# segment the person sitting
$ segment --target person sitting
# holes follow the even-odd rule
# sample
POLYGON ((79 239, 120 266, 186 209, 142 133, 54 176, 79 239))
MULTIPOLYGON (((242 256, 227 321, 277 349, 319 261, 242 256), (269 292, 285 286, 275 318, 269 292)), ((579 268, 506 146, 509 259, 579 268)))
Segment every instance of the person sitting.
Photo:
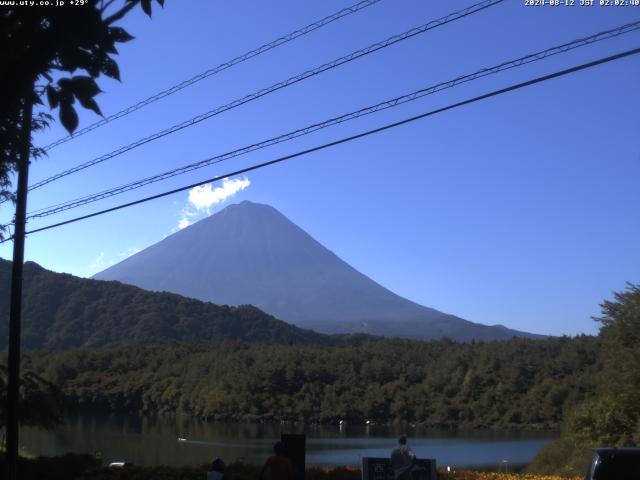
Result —
POLYGON ((224 462, 220 458, 216 458, 211 465, 211 471, 207 471, 206 480, 223 480, 225 467, 224 462))
POLYGON ((407 437, 403 434, 398 440, 398 446, 391 451, 391 469, 394 471, 394 480, 410 480, 412 471, 416 460, 416 455, 407 445, 407 437))

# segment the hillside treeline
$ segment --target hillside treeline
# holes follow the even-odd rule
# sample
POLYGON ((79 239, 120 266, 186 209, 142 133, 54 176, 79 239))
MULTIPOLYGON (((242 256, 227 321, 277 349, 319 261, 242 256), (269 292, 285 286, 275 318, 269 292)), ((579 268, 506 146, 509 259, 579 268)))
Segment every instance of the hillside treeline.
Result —
MULTIPOLYGON (((76 347, 94 347, 124 344, 156 343, 172 341, 195 342, 228 339, 272 343, 329 343, 333 340, 326 336, 290 325, 273 317, 250 305, 236 307, 216 305, 164 292, 152 292, 117 282, 97 281, 49 271, 32 262, 27 262, 24 267, 22 345, 26 349, 62 349, 76 347)), ((11 262, 0 259, 0 348, 5 348, 8 340, 8 327, 11 262)))
POLYGON ((406 421, 446 427, 552 427, 560 425, 564 413, 579 403, 594 390, 593 378, 598 369, 598 338, 581 336, 568 338, 461 344, 449 341, 419 342, 400 340, 377 340, 349 346, 303 345, 271 345, 227 341, 210 344, 165 344, 97 349, 79 348, 61 352, 30 352, 24 366, 62 388, 69 405, 95 411, 99 409, 129 413, 158 414, 182 412, 213 420, 242 420, 332 422, 342 419, 354 422, 369 420, 379 422, 406 421))

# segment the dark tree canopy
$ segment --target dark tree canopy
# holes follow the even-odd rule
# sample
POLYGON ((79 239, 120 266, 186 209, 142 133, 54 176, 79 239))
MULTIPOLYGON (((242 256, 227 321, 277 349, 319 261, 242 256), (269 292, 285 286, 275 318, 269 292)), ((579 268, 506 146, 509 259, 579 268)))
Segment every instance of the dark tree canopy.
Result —
MULTIPOLYGON (((45 100, 51 110, 56 110, 61 123, 71 134, 78 127, 76 104, 102 115, 95 98, 101 91, 96 81, 101 74, 119 80, 120 72, 114 57, 118 52, 115 44, 129 41, 134 38, 122 28, 114 25, 139 4, 150 17, 152 0, 87 0, 83 5, 60 7, 30 7, 24 6, 2 7, 0 11, 0 201, 13 198, 11 190, 11 175, 16 169, 23 132, 23 111, 27 100, 32 103, 43 107, 33 115, 33 130, 44 129, 53 118, 44 106, 45 100)), ((31 155, 37 157, 43 153, 32 146, 31 155)), ((161 6, 165 0, 156 0, 161 6)))
POLYGON ((640 285, 629 284, 626 292, 614 293, 614 301, 606 301, 601 305, 603 316, 596 319, 602 324, 600 332, 602 343, 602 359, 603 367, 597 397, 586 405, 573 417, 569 427, 572 433, 585 443, 592 444, 605 444, 615 446, 640 446, 640 285))
POLYGON ((292 421, 334 423, 341 419, 357 423, 369 420, 379 423, 402 421, 447 428, 546 428, 559 426, 565 410, 572 408, 592 392, 599 346, 596 337, 583 337, 537 340, 516 339, 498 342, 457 343, 444 341, 428 342, 389 339, 371 340, 356 344, 270 344, 229 340, 201 343, 168 343, 149 345, 125 345, 109 348, 77 348, 58 351, 30 351, 25 357, 25 366, 60 387, 71 409, 144 414, 183 413, 219 421, 292 421))
POLYGON ((583 474, 590 456, 590 449, 597 447, 626 446, 640 446, 640 285, 629 284, 626 291, 614 294, 614 301, 605 301, 602 305, 602 316, 595 319, 602 324, 600 331, 601 349, 599 361, 601 365, 600 372, 596 378, 597 386, 593 394, 566 417, 562 438, 543 449, 533 466, 542 473, 583 474))
MULTIPOLYGON (((22 425, 44 428, 51 428, 62 420, 63 401, 62 392, 54 385, 32 372, 25 372, 21 376, 19 412, 19 421, 22 425)), ((4 365, 0 365, 0 428, 5 427, 6 417, 7 369, 4 365)))

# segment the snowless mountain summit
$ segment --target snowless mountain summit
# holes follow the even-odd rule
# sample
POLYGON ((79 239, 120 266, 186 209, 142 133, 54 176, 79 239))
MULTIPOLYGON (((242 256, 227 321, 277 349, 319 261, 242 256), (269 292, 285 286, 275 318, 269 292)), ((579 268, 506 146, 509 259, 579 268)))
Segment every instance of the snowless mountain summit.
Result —
POLYGON ((419 339, 438 339, 445 336, 458 341, 508 339, 514 336, 533 338, 538 336, 497 325, 489 326, 475 323, 414 303, 388 290, 350 266, 271 206, 246 201, 233 205, 170 236, 96 275, 95 279, 114 280, 155 291, 166 291, 218 304, 240 305, 251 304, 283 321, 324 333, 351 333, 360 332, 378 335, 419 339))

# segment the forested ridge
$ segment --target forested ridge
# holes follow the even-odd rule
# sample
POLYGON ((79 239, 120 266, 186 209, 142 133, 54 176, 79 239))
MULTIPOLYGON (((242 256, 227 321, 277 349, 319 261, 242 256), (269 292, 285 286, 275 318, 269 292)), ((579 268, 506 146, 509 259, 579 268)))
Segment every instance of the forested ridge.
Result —
POLYGON ((557 427, 562 420, 564 412, 578 404, 594 390, 593 376, 599 368, 598 359, 599 341, 594 336, 539 340, 515 339, 507 342, 455 343, 450 341, 422 342, 399 340, 373 340, 354 345, 279 345, 227 341, 205 344, 165 344, 94 349, 78 348, 65 351, 30 352, 23 365, 62 388, 69 407, 152 414, 183 412, 212 420, 227 420, 332 422, 342 419, 355 422, 370 420, 378 422, 408 421, 435 426, 485 428, 506 427, 557 427))
MULTIPOLYGON (((22 345, 25 349, 49 348, 54 349, 179 341, 190 342, 232 339, 251 341, 283 343, 329 343, 335 339, 285 323, 250 305, 237 307, 221 306, 164 292, 152 292, 117 282, 97 281, 49 271, 32 262, 26 262, 24 269, 22 345)), ((11 262, 0 260, 0 349, 7 346, 11 262)))

